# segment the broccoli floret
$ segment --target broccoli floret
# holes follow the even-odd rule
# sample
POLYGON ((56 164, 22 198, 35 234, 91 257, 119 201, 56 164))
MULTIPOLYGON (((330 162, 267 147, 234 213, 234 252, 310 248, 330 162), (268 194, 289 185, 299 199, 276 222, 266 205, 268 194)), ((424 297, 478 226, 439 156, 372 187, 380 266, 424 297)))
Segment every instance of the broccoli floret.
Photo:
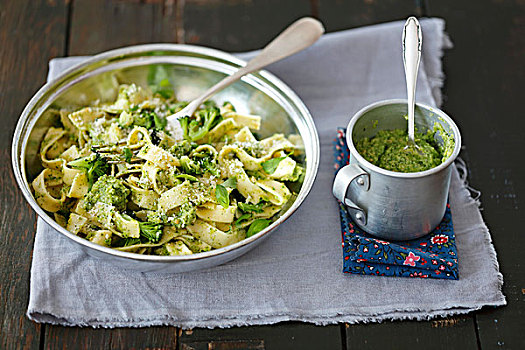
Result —
POLYGON ((201 151, 193 154, 191 158, 184 156, 180 157, 180 161, 182 165, 184 171, 187 173, 199 175, 208 172, 215 176, 220 176, 220 170, 218 165, 214 154, 211 154, 207 151, 201 151))
POLYGON ((185 174, 199 175, 203 174, 207 172, 215 176, 220 176, 220 170, 217 162, 213 159, 211 155, 195 155, 191 158, 184 156, 180 157, 179 161, 183 170, 185 174))
POLYGON ((140 230, 140 235, 149 241, 149 242, 156 243, 158 242, 162 235, 162 224, 158 224, 151 222, 139 222, 140 230))
POLYGON ((153 119, 152 115, 147 111, 143 111, 139 114, 134 114, 133 117, 133 125, 137 126, 141 126, 149 130, 150 129, 152 128, 154 122, 153 119))
POLYGON ((190 140, 188 130, 191 117, 189 116, 185 116, 178 119, 180 125, 183 132, 183 135, 184 139, 189 140, 190 140))
POLYGON ((197 165, 201 168, 203 172, 208 172, 215 176, 219 176, 220 172, 219 167, 216 160, 216 156, 208 151, 200 151, 202 152, 195 153, 192 158, 197 165))
POLYGON ((85 157, 81 158, 71 161, 68 165, 76 169, 83 170, 86 172, 89 186, 89 189, 91 189, 95 181, 101 176, 107 173, 109 169, 109 165, 102 158, 99 154, 95 153, 95 154, 85 157))
POLYGON ((84 198, 85 204, 85 209, 90 210, 98 201, 115 207, 116 209, 121 211, 126 209, 127 198, 131 191, 125 186, 121 180, 114 177, 113 176, 103 175, 95 182, 91 189, 84 198))
POLYGON ((198 175, 202 174, 203 172, 202 168, 195 162, 187 156, 182 156, 179 161, 184 172, 185 173, 189 174, 198 175))
POLYGON ((135 113, 131 114, 125 111, 120 114, 119 119, 119 125, 124 128, 130 128, 134 126, 141 126, 149 130, 152 129, 159 131, 164 131, 166 127, 167 123, 167 119, 163 116, 158 114, 154 111, 147 109, 142 109, 138 110, 138 109, 131 112, 135 113))
POLYGON ((140 244, 141 242, 140 238, 126 238, 125 240, 124 238, 123 245, 124 247, 133 245, 140 244))
POLYGON ((156 131, 157 130, 165 130, 165 129, 167 125, 167 120, 166 118, 155 113, 153 113, 153 118, 156 131))
POLYGON ((183 228, 195 222, 196 218, 196 208, 190 203, 185 203, 180 206, 179 211, 171 222, 172 226, 179 228, 183 228))
POLYGON ((182 140, 182 141, 177 142, 173 145, 171 149, 171 153, 175 155, 178 159, 185 155, 188 155, 196 145, 197 144, 193 144, 186 140, 182 140))
POLYGON ((194 116, 186 116, 179 119, 179 122, 183 131, 184 138, 191 141, 196 141, 201 139, 215 126, 223 119, 218 108, 214 106, 211 107, 207 108, 197 111, 194 116))

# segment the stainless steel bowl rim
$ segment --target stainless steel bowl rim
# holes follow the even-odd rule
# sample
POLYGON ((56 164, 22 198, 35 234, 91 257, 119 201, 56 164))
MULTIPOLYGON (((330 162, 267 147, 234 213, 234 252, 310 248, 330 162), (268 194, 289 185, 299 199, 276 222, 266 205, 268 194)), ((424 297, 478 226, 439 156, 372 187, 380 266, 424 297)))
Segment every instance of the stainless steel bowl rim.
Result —
POLYGON ((424 171, 408 173, 396 172, 381 168, 373 164, 360 155, 354 144, 351 133, 356 123, 362 115, 369 111, 382 106, 394 104, 406 104, 409 102, 405 99, 390 99, 380 101, 367 105, 354 114, 347 127, 346 132, 346 138, 347 144, 352 155, 357 159, 358 163, 377 173, 388 176, 400 178, 418 178, 427 176, 438 172, 446 168, 455 160, 459 153, 461 148, 461 136, 458 128, 452 119, 444 112, 438 108, 417 102, 415 105, 431 111, 442 117, 447 124, 449 124, 454 134, 454 138, 455 144, 453 152, 446 160, 438 166, 424 171))
MULTIPOLYGON (((291 207, 278 219, 265 229, 254 235, 232 245, 202 253, 180 256, 166 256, 144 255, 121 251, 96 244, 71 233, 56 222, 37 204, 22 173, 21 168, 26 165, 24 151, 18 159, 17 152, 24 125, 30 113, 45 94, 51 90, 56 83, 72 73, 94 63, 119 56, 148 51, 157 51, 174 50, 211 56, 239 66, 247 65, 245 61, 223 51, 200 46, 180 44, 148 44, 130 46, 104 52, 96 55, 66 70, 40 88, 28 103, 22 112, 14 132, 11 152, 13 169, 16 180, 25 198, 38 215, 48 224, 68 238, 80 244, 104 253, 127 259, 134 260, 165 263, 198 260, 223 254, 240 248, 264 237, 272 231, 294 213, 309 193, 317 175, 319 164, 319 138, 311 114, 297 94, 276 76, 263 69, 257 73, 269 81, 283 92, 296 106, 309 128, 313 130, 312 149, 312 155, 307 161, 313 169, 313 175, 305 178, 297 197, 291 207)), ((44 111, 40 110, 36 114, 40 114, 44 111)))

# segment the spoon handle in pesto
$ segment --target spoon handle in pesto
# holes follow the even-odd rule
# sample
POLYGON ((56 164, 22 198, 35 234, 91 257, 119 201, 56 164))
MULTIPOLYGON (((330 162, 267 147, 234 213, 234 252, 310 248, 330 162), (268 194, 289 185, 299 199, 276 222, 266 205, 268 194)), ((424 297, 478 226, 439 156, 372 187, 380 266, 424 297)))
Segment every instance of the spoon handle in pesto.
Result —
POLYGON ((408 135, 410 141, 415 142, 414 138, 415 128, 414 121, 415 115, 415 97, 417 77, 421 54, 422 38, 421 29, 418 20, 414 17, 409 17, 405 23, 402 37, 403 57, 407 89, 408 105, 408 135))

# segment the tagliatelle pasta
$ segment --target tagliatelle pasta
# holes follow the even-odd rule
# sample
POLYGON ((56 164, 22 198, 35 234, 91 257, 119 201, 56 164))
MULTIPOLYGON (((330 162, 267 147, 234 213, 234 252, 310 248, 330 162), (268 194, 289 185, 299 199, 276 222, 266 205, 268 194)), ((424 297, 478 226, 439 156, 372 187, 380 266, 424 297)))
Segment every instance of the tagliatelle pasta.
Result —
POLYGON ((186 104, 164 94, 149 92, 135 85, 122 85, 115 103, 95 105, 72 111, 59 110, 60 124, 48 129, 41 144, 40 157, 43 170, 32 182, 35 199, 43 209, 53 214, 56 221, 72 233, 100 245, 138 254, 187 255, 224 247, 240 241, 264 229, 285 210, 292 201, 294 194, 288 186, 291 182, 302 182, 303 169, 300 163, 302 148, 296 135, 288 138, 280 133, 258 141, 254 134, 261 126, 261 117, 254 115, 238 113, 229 102, 220 107, 209 101, 193 115, 179 120, 183 131, 183 139, 175 139, 167 128, 166 117, 182 109, 186 104))

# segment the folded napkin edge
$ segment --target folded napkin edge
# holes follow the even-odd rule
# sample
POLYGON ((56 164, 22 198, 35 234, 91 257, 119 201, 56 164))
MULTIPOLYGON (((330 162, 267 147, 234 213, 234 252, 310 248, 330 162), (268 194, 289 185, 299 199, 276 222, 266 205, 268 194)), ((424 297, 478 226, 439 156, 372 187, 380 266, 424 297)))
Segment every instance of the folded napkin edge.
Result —
MULTIPOLYGON (((339 311, 325 312, 317 314, 302 315, 285 312, 276 313, 272 312, 253 315, 245 315, 245 317, 217 315, 208 319, 199 318, 177 319, 177 317, 168 315, 145 317, 138 321, 134 318, 117 318, 113 320, 109 318, 97 318, 85 320, 75 316, 60 315, 50 312, 28 309, 26 315, 30 320, 39 323, 47 323, 55 325, 112 329, 122 327, 139 328, 155 326, 172 326, 184 329, 201 328, 227 328, 239 326, 274 324, 281 322, 292 321, 306 322, 321 326, 342 323, 356 324, 398 320, 408 320, 427 321, 436 318, 468 313, 479 310, 485 306, 495 307, 507 305, 505 298, 499 298, 495 300, 485 300, 482 305, 473 306, 466 302, 449 302, 438 304, 432 309, 425 309, 417 307, 408 308, 404 305, 385 312, 372 312, 367 315, 339 311)), ((383 305, 367 308, 370 309, 384 309, 383 305)), ((362 311, 363 307, 358 309, 362 311)))

